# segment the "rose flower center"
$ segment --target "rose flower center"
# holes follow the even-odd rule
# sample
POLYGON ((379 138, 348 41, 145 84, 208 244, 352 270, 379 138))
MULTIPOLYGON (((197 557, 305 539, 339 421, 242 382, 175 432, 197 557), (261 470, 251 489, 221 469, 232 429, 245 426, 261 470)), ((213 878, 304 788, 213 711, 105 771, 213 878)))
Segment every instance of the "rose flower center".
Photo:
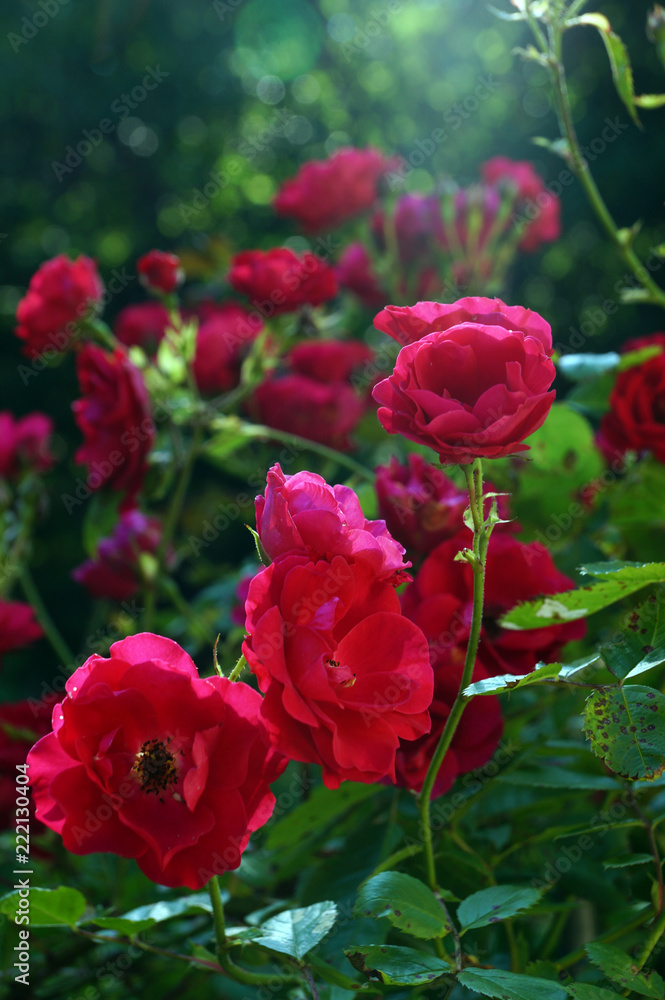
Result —
POLYGON ((158 795, 178 780, 174 755, 168 750, 165 742, 155 739, 144 742, 136 756, 132 771, 137 777, 144 792, 158 795))

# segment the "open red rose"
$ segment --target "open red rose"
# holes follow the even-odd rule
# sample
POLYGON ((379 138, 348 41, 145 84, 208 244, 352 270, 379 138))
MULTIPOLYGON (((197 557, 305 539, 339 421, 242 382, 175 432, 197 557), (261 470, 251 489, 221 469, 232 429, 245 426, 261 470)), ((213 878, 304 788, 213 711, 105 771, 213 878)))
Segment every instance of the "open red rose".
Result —
POLYGON ((155 354, 169 323, 169 312, 162 303, 157 301, 146 301, 140 303, 129 305, 119 312, 115 320, 113 330, 117 339, 126 346, 140 346, 150 355, 155 354))
POLYGON ((27 293, 19 303, 16 316, 18 323, 15 332, 24 342, 24 353, 33 358, 48 349, 57 353, 66 349, 77 332, 75 325, 97 307, 104 293, 104 288, 95 263, 91 258, 81 255, 74 261, 62 254, 42 264, 32 278, 27 293))
POLYGON ((651 452, 658 461, 665 462, 665 334, 659 332, 648 336, 630 339, 624 346, 623 351, 632 351, 653 345, 663 347, 664 352, 646 361, 618 373, 610 398, 610 411, 602 417, 599 432, 601 447, 609 462, 617 462, 626 451, 651 452))
POLYGON ((442 463, 469 463, 477 457, 497 458, 529 449, 522 441, 544 423, 556 393, 547 391, 556 373, 550 357, 552 347, 550 327, 541 317, 527 309, 506 306, 500 299, 468 298, 449 305, 423 301, 412 307, 389 306, 375 317, 375 327, 407 345, 400 351, 393 374, 373 388, 374 399, 379 403, 378 418, 388 433, 397 433, 437 451, 442 463))
POLYGON ((35 620, 33 608, 28 604, 20 602, 0 600, 0 659, 4 653, 26 646, 43 636, 42 626, 35 620))
POLYGON ((286 555, 305 555, 314 560, 341 555, 347 559, 367 563, 378 580, 394 580, 397 573, 401 579, 404 570, 411 564, 404 562, 404 547, 389 534, 384 521, 365 519, 358 497, 351 488, 339 485, 331 486, 319 475, 305 471, 286 477, 277 463, 267 472, 267 484, 264 496, 257 497, 255 502, 257 530, 266 553, 274 560, 286 555))
POLYGON ((265 317, 294 311, 305 305, 316 306, 334 297, 338 290, 337 281, 334 270, 323 259, 307 251, 299 257, 292 251, 286 248, 275 248, 267 251, 255 250, 241 252, 233 258, 228 279, 234 289, 252 300, 252 305, 265 317))
MULTIPOLYGON (((482 766, 489 760, 496 749, 503 730, 503 722, 499 699, 493 695, 473 698, 465 707, 450 747, 437 774, 432 791, 433 798, 443 795, 450 789, 457 777, 482 766)), ((456 649, 447 657, 434 659, 434 695, 430 711, 432 723, 431 732, 415 741, 401 743, 396 760, 396 784, 416 792, 420 792, 431 761, 443 731, 444 726, 458 693, 462 675, 464 655, 462 649, 456 649)), ((473 682, 485 679, 487 674, 481 663, 477 661, 473 675, 473 682)))
POLYGON ((344 222, 371 208, 377 198, 379 181, 388 171, 397 167, 399 162, 396 158, 387 158, 378 150, 371 148, 363 149, 348 148, 338 150, 328 160, 307 162, 301 167, 296 176, 283 184, 274 201, 274 207, 278 214, 296 219, 307 233, 318 233, 336 228, 344 222))
POLYGON ((136 509, 123 512, 111 535, 98 541, 96 558, 87 560, 73 570, 71 575, 76 581, 84 586, 92 596, 117 601, 127 600, 138 591, 141 581, 138 563, 141 552, 155 553, 159 547, 162 531, 161 522, 155 518, 149 518, 136 509))
POLYGON ((142 284, 150 290, 167 294, 172 292, 184 281, 184 273, 181 267, 179 258, 175 254, 153 249, 139 259, 137 263, 137 268, 142 284))
POLYGON ((129 500, 141 489, 147 466, 147 457, 155 437, 155 427, 151 412, 150 399, 140 370, 131 363, 123 349, 117 349, 110 353, 95 345, 86 345, 77 356, 77 372, 83 397, 72 404, 76 422, 84 437, 84 442, 76 452, 76 461, 88 466, 87 486, 94 491, 107 484, 116 490, 126 492, 129 500))
POLYGON ((33 412, 21 418, 16 418, 8 411, 2 411, 0 415, 0 478, 13 479, 25 471, 32 473, 43 472, 50 468, 54 460, 49 448, 49 442, 53 432, 53 422, 50 417, 39 412, 33 412))
MULTIPOLYGON (((556 660, 565 643, 584 637, 586 628, 584 620, 520 631, 502 628, 497 624, 501 616, 517 604, 543 595, 566 591, 574 587, 574 582, 556 568, 547 549, 537 542, 523 544, 508 532, 494 532, 487 552, 485 598, 479 658, 489 675, 510 673, 523 674, 530 672, 539 660, 547 662, 556 660)), ((413 582, 402 595, 403 612, 420 627, 428 638, 432 655, 448 658, 456 645, 464 648, 468 639, 472 617, 473 591, 473 572, 468 563, 453 561, 458 551, 471 545, 472 533, 464 527, 455 537, 438 545, 424 561, 413 582)))
POLYGON ((367 562, 351 563, 341 556, 315 562, 302 555, 281 557, 253 578, 246 603, 248 636, 242 650, 265 695, 260 711, 275 747, 292 759, 322 764, 324 785, 335 789, 343 779, 370 783, 386 777, 395 778, 395 756, 400 739, 415 739, 430 730, 428 710, 432 697, 432 673, 425 638, 418 628, 401 615, 397 596, 391 584, 378 580, 367 562))
POLYGON ((214 308, 208 317, 202 321, 197 334, 193 370, 197 385, 202 394, 212 394, 226 392, 238 385, 240 378, 241 364, 253 341, 263 327, 262 319, 255 313, 251 313, 236 302, 227 302, 214 308))
POLYGON ((27 756, 37 818, 61 835, 66 849, 76 854, 110 852, 136 860, 149 879, 163 885, 199 889, 216 873, 237 868, 251 833, 271 817, 275 800, 269 788, 287 762, 269 748, 259 713, 262 698, 247 685, 218 677, 200 679, 192 659, 174 641, 145 632, 112 644, 109 659, 93 654, 66 682, 67 697, 53 710, 53 731, 40 740, 27 756))

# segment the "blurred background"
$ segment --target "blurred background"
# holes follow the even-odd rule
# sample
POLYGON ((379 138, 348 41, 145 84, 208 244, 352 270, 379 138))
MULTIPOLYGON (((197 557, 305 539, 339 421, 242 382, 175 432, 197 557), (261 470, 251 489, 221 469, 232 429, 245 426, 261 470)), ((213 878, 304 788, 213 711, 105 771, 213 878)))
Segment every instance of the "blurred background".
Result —
MULTIPOLYGON (((558 136, 544 69, 512 53, 530 41, 521 24, 497 19, 484 0, 166 0, 27 0, 3 4, 0 102, 4 151, 0 165, 0 324, 1 407, 19 415, 38 408, 54 415, 59 431, 55 448, 62 460, 54 493, 71 488, 73 455, 78 439, 69 404, 77 394, 73 366, 66 364, 56 377, 21 378, 19 343, 12 333, 15 308, 37 266, 52 255, 85 253, 95 258, 112 295, 104 316, 110 321, 125 304, 145 298, 134 273, 135 259, 154 246, 181 254, 190 277, 219 284, 231 252, 280 244, 295 233, 288 220, 276 219, 270 204, 280 184, 308 159, 324 157, 340 147, 373 145, 413 163, 404 180, 404 191, 429 191, 442 173, 465 185, 478 179, 480 163, 495 155, 531 160, 547 182, 555 182, 567 165, 531 139, 558 136), (432 141, 437 128, 445 130, 446 141, 432 141)), ((508 299, 541 311, 554 326, 554 341, 565 348, 582 328, 588 349, 604 351, 663 325, 658 310, 630 305, 608 317, 598 306, 616 297, 625 269, 597 227, 577 182, 563 188, 563 238, 536 255, 520 257, 508 299)), ((566 51, 575 118, 583 146, 597 140, 591 168, 619 224, 645 223, 637 245, 646 258, 649 246, 665 242, 663 189, 655 182, 665 147, 665 109, 642 113, 644 131, 632 124, 614 89, 604 47, 595 29, 571 31, 566 51), (599 139, 609 122, 615 125, 611 142, 599 139)), ((56 499, 34 556, 45 600, 55 610, 64 631, 76 645, 88 598, 59 570, 81 562, 80 527, 56 499)), ((664 70, 644 30, 650 2, 598 2, 631 53, 637 93, 661 93, 665 87, 664 70)), ((14 679, 9 694, 27 693, 14 679)))

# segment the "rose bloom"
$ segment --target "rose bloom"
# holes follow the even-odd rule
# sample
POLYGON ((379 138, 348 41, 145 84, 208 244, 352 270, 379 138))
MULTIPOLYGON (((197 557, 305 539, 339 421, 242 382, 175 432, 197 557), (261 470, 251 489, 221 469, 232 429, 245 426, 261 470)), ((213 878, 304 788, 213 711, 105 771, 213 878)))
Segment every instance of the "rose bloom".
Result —
MULTIPOLYGON (((494 532, 487 552, 484 611, 479 657, 488 674, 525 674, 531 671, 538 661, 555 661, 566 643, 583 637, 586 629, 584 620, 526 630, 500 628, 498 620, 518 603, 543 595, 563 592, 574 588, 575 583, 556 568, 547 549, 537 542, 524 544, 507 532, 494 532)), ((454 562, 455 555, 465 547, 471 547, 472 533, 464 527, 455 537, 438 545, 425 560, 412 583, 402 595, 403 612, 420 627, 428 638, 433 655, 449 656, 455 646, 465 647, 471 627, 473 598, 473 570, 467 562, 454 562)))
POLYGON ((54 428, 52 418, 39 412, 33 412, 21 418, 16 418, 8 411, 1 411, 0 416, 0 478, 13 479, 25 471, 32 473, 44 472, 52 466, 54 458, 50 451, 49 444, 54 428))
POLYGON ((53 709, 53 729, 28 753, 29 775, 38 819, 62 836, 65 848, 75 854, 109 852, 136 859, 141 870, 155 883, 200 889, 216 873, 237 868, 251 833, 271 817, 275 801, 269 787, 287 763, 269 748, 260 715, 261 697, 247 685, 218 677, 200 679, 192 659, 172 640, 145 632, 112 644, 108 658, 93 654, 66 682, 67 697, 53 709))
POLYGON ((373 388, 374 399, 379 403, 378 418, 385 429, 436 450, 442 463, 470 463, 477 457, 497 458, 529 449, 523 440, 541 426, 548 414, 556 393, 547 391, 556 373, 550 356, 552 351, 551 327, 541 316, 525 308, 508 306, 498 299, 470 297, 449 305, 423 301, 411 307, 388 306, 375 317, 375 326, 406 346, 400 351, 393 374, 373 388))
POLYGON ((367 408, 366 398, 355 391, 349 383, 354 370, 373 357, 372 351, 365 345, 356 341, 337 341, 330 340, 299 344, 283 360, 291 370, 283 375, 272 373, 255 391, 248 407, 255 418, 271 427, 301 436, 340 450, 348 450, 353 446, 349 436, 361 420, 367 408))
POLYGON ((348 148, 339 150, 326 160, 307 162, 301 167, 296 176, 283 184, 274 201, 274 207, 278 214, 295 219, 306 232, 313 234, 336 228, 344 222, 368 210, 377 199, 379 182, 388 171, 397 168, 400 160, 386 157, 379 151, 372 148, 363 149, 348 148))
POLYGON ((321 476, 307 471, 285 476, 277 463, 267 472, 267 485, 264 495, 256 498, 256 528, 265 551, 272 561, 287 555, 305 555, 314 560, 340 555, 349 560, 366 563, 378 580, 389 580, 396 584, 406 577, 403 572, 410 564, 404 562, 404 547, 390 535, 383 520, 366 520, 357 496, 351 488, 339 485, 331 486, 321 476))
MULTIPOLYGON (((518 199, 527 204, 521 207, 537 212, 533 218, 528 220, 519 247, 523 252, 535 252, 543 243, 555 241, 561 234, 560 213, 560 199, 548 191, 543 180, 528 161, 514 161, 506 157, 495 157, 483 164, 481 172, 485 182, 498 185, 508 184, 516 190, 518 199)), ((520 206, 516 208, 519 213, 520 206)))
POLYGON ((416 739, 430 730, 428 709, 432 699, 432 673, 425 638, 417 627, 400 613, 399 600, 391 583, 378 580, 367 561, 350 562, 342 556, 316 561, 300 555, 283 556, 259 573, 251 582, 246 604, 248 636, 242 650, 265 695, 260 712, 276 748, 293 760, 322 764, 324 785, 334 789, 344 780, 372 783, 385 777, 395 780, 395 755, 401 739, 416 739))
MULTIPOLYGON (((503 730, 503 722, 499 699, 494 696, 479 696, 468 702, 464 710, 450 747, 443 760, 432 789, 432 798, 443 795, 450 789, 458 776, 483 766, 491 758, 497 747, 503 730)), ((396 759, 396 784, 416 792, 421 791, 428 768, 459 690, 463 670, 464 652, 456 648, 446 657, 433 658, 434 678, 434 695, 430 711, 432 726, 430 733, 412 742, 402 741, 396 759)), ((473 682, 485 679, 487 674, 481 663, 477 661, 473 674, 473 682)))
POLYGON ((82 255, 73 261, 63 254, 43 263, 31 279, 27 293, 18 305, 16 335, 24 341, 23 353, 33 358, 49 348, 56 352, 65 350, 76 333, 74 327, 67 327, 83 319, 98 306, 104 293, 104 288, 95 263, 92 259, 82 255))
POLYGON ((34 819, 34 801, 29 797, 29 819, 19 819, 17 814, 16 767, 25 763, 28 751, 39 738, 50 732, 52 710, 56 695, 43 700, 29 699, 18 702, 0 704, 0 830, 16 829, 16 822, 28 822, 34 836, 45 832, 43 825, 34 819))
POLYGON ((141 552, 155 553, 159 547, 162 531, 161 521, 148 517, 138 510, 129 510, 122 513, 111 535, 99 541, 95 558, 87 560, 72 571, 72 577, 86 588, 93 597, 109 599, 115 601, 124 601, 136 594, 140 586, 141 580, 138 562, 141 552))
POLYGON ((441 245, 445 242, 439 197, 434 195, 404 194, 398 200, 395 207, 394 226, 400 260, 405 264, 417 262, 422 263, 424 259, 431 256, 436 247, 441 245))
POLYGON ((114 323, 113 332, 117 339, 127 347, 138 346, 144 349, 150 355, 154 355, 161 340, 169 324, 169 312, 162 303, 157 301, 147 301, 127 306, 119 312, 114 323))
POLYGON ((168 294, 174 291, 184 281, 184 273, 181 267, 179 258, 173 254, 153 249, 137 261, 137 270, 142 284, 150 290, 168 294))
MULTIPOLYGON (((377 467, 375 486, 380 512, 392 536, 402 542, 408 550, 424 553, 430 552, 436 545, 456 534, 464 525, 464 513, 469 504, 468 491, 460 488, 438 467, 427 463, 419 453, 409 454, 407 464, 402 466, 393 455, 390 465, 377 467)), ((506 496, 496 497, 498 514, 505 522, 511 518, 506 496)), ((486 494, 496 492, 491 483, 486 481, 484 506, 486 515, 491 511, 492 500, 486 494)), ((494 530, 519 530, 519 525, 512 520, 507 523, 498 523, 494 530)))
POLYGON ((314 253, 306 252, 299 257, 292 251, 286 248, 275 248, 267 251, 255 250, 241 252, 233 258, 228 278, 229 282, 234 289, 252 300, 252 304, 266 317, 295 311, 305 305, 317 306, 334 297, 338 291, 334 269, 314 253))
POLYGON ((132 497, 140 490, 147 469, 147 457, 155 438, 155 428, 151 412, 150 399, 140 370, 130 362, 124 350, 119 348, 111 353, 95 345, 86 345, 77 356, 77 372, 83 398, 72 403, 76 422, 84 437, 84 442, 76 452, 75 460, 88 466, 87 486, 95 490, 107 485, 132 497))
MULTIPOLYGON (((609 401, 610 410, 601 420, 599 431, 600 447, 608 459, 617 462, 626 451, 651 452, 658 461, 665 462, 665 351, 646 361, 618 373, 609 401)), ((623 347, 623 352, 634 351, 653 345, 665 347, 665 333, 658 332, 648 336, 630 339, 623 347)))
POLYGON ((255 313, 251 313, 237 303, 229 302, 215 308, 208 318, 201 323, 197 333, 193 372, 199 391, 204 394, 214 394, 228 391, 239 385, 242 361, 263 326, 261 318, 255 313))
POLYGON ((342 254, 336 266, 335 271, 340 287, 353 293, 365 305, 369 308, 377 307, 385 302, 388 296, 381 286, 378 277, 374 272, 372 262, 369 254, 365 247, 359 242, 354 242, 347 247, 342 254))
POLYGON ((0 659, 3 654, 26 646, 43 636, 42 626, 35 620, 33 608, 29 605, 21 602, 0 600, 0 659))

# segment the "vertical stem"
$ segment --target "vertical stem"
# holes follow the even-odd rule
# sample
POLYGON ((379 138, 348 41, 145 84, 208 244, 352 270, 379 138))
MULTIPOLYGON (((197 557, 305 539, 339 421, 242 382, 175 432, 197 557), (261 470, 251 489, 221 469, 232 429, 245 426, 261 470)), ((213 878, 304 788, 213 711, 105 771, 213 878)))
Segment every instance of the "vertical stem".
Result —
POLYGON ((218 952, 223 952, 226 944, 226 938, 225 921, 222 897, 218 879, 215 874, 208 884, 208 889, 211 901, 213 912, 213 920, 218 952))
POLYGON ((437 883, 431 825, 431 795, 438 772, 453 739, 465 707, 466 701, 462 695, 463 690, 471 683, 481 633, 484 592, 485 560, 492 524, 484 522, 482 463, 478 457, 472 465, 463 466, 469 491, 471 517, 473 524, 473 550, 468 559, 474 573, 473 602, 473 614, 465 661, 458 693, 429 766, 419 798, 419 805, 428 881, 433 891, 437 892, 437 883))
POLYGON ((19 570, 19 579, 26 598, 31 605, 39 622, 43 629, 45 635, 63 666, 73 665, 74 658, 72 653, 64 639, 61 635, 54 621, 44 603, 27 566, 25 566, 19 570))
POLYGON ((663 912, 658 920, 654 924, 645 944, 637 960, 638 969, 642 969, 646 963, 661 937, 665 932, 665 912, 663 912))

